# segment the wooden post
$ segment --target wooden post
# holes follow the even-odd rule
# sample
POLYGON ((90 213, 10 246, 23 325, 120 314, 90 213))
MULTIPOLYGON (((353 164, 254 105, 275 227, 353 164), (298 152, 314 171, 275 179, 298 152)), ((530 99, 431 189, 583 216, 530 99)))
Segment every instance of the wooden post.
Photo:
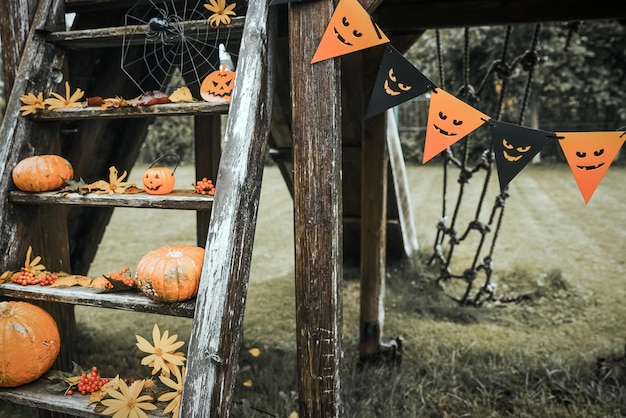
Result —
POLYGON ((365 362, 379 354, 384 317, 385 263, 386 259, 387 201, 388 165, 388 156, 385 144, 385 119, 384 114, 379 114, 366 121, 366 127, 362 153, 362 166, 367 168, 362 171, 362 189, 361 256, 361 288, 359 361, 365 362))
POLYGON ((340 77, 339 59, 332 59, 312 64, 310 62, 334 10, 334 2, 329 0, 307 3, 291 3, 289 8, 292 102, 293 156, 294 160, 295 252, 297 353, 300 410, 300 417, 338 417, 342 415, 339 369, 342 352, 342 308, 341 303, 342 269, 341 132, 340 126, 341 112, 340 77))
MULTIPOLYGON (((196 181, 206 177, 215 183, 216 181, 221 153, 221 115, 213 115, 211 116, 195 116, 194 121, 196 181)), ((211 210, 205 211, 196 211, 197 246, 204 247, 206 244, 209 223, 211 215, 211 210)))

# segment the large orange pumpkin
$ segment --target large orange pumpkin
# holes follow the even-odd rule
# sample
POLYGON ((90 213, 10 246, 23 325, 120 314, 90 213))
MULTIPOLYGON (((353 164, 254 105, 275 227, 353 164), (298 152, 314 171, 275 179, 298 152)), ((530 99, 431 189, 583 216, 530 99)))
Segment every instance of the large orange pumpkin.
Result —
POLYGON ((73 168, 69 161, 58 155, 43 155, 28 157, 20 161, 14 168, 12 172, 12 179, 16 186, 22 191, 37 192, 56 190, 60 188, 64 185, 66 180, 72 179, 73 175, 73 168))
POLYGON ((57 324, 50 314, 43 309, 30 303, 15 301, 0 302, 0 387, 15 387, 35 381, 48 371, 55 361, 60 350, 60 337, 57 324))
POLYGON ((197 295, 204 255, 204 248, 188 245, 178 245, 176 246, 165 246, 149 252, 143 256, 136 268, 136 274, 137 286, 149 297, 154 300, 169 302, 182 301, 193 297, 197 295))

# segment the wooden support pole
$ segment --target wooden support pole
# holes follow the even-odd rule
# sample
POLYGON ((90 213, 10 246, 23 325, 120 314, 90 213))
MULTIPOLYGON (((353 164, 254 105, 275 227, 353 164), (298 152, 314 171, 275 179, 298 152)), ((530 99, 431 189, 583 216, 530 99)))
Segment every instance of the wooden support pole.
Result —
MULTIPOLYGON (((217 175, 221 153, 221 115, 212 115, 210 116, 196 116, 194 119, 195 155, 196 181, 206 177, 216 183, 217 175)), ((196 211, 197 246, 205 247, 208 233, 208 227, 211 215, 211 210, 205 211, 196 211)))
POLYGON ((341 136, 340 122, 341 118, 340 73, 338 58, 311 64, 311 60, 334 10, 334 2, 329 0, 307 3, 291 3, 289 9, 292 101, 293 156, 294 160, 295 253, 297 353, 300 411, 300 418, 337 417, 342 416, 339 369, 342 352, 342 265, 341 136))
POLYGON ((383 331, 384 315, 384 307, 386 244, 387 197, 388 169, 388 156, 385 144, 385 114, 379 114, 367 120, 365 126, 365 135, 362 152, 362 166, 367 168, 362 171, 362 195, 361 203, 362 211, 361 234, 361 287, 359 362, 366 362, 378 355, 383 331))

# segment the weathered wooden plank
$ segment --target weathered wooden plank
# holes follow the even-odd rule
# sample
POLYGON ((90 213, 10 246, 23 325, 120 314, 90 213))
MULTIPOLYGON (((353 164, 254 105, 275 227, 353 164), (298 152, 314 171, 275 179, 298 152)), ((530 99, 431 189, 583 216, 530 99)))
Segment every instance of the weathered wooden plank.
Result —
POLYGON ((107 109, 103 109, 99 107, 68 108, 51 111, 42 111, 28 117, 34 121, 55 121, 84 120, 98 118, 112 118, 116 119, 176 115, 222 114, 228 113, 230 104, 227 102, 202 102, 201 101, 188 103, 172 103, 144 106, 129 106, 107 109))
MULTIPOLYGON (((151 38, 147 36, 151 31, 148 25, 130 25, 124 26, 56 32, 46 35, 46 40, 51 43, 68 48, 75 49, 118 47, 125 41, 125 45, 133 45, 156 44, 162 41, 158 38, 151 38)), ((179 28, 184 35, 191 36, 200 39, 210 36, 211 41, 221 41, 221 42, 238 40, 245 22, 245 17, 233 17, 230 25, 221 25, 219 30, 210 26, 207 19, 181 22, 179 28)))
POLYGON ((293 3, 289 7, 292 105, 292 116, 294 172, 294 200, 297 354, 300 412, 302 418, 342 416, 340 365, 342 354, 342 250, 341 119, 340 69, 338 58, 309 64, 334 10, 334 1, 324 0, 319 2, 293 3))
POLYGON ((0 0, 0 38, 4 40, 1 46, 2 62, 2 68, 4 87, 5 91, 4 98, 9 97, 17 72, 21 58, 23 49, 29 33, 30 25, 35 13, 38 1, 34 0, 22 1, 0 0))
POLYGON ((195 310, 195 300, 191 299, 187 301, 171 303, 154 301, 138 290, 114 292, 108 292, 103 290, 77 286, 69 288, 60 288, 45 286, 24 286, 13 283, 5 283, 0 286, 0 296, 16 299, 31 301, 40 301, 89 306, 103 308, 110 308, 138 312, 143 312, 192 318, 195 310))
MULTIPOLYGON (((47 387, 49 383, 44 377, 32 383, 14 388, 0 388, 0 398, 18 404, 36 408, 40 408, 75 416, 91 418, 103 418, 102 414, 94 412, 94 405, 89 406, 88 396, 83 396, 78 394, 73 396, 66 396, 61 393, 57 393, 50 391, 47 387)), ((153 418, 164 416, 160 410, 152 412, 146 411, 148 417, 153 418)))
POLYGON ((565 7, 563 2, 558 0, 539 0, 509 1, 505 3, 499 0, 462 1, 455 0, 385 0, 373 14, 375 20, 388 35, 414 33, 421 29, 451 28, 456 27, 501 25, 544 22, 561 22, 583 20, 608 19, 626 19, 626 8, 623 0, 600 0, 592 2, 583 0, 569 1, 565 7), (503 13, 503 5, 507 7, 503 13))
POLYGON ((36 193, 13 191, 9 192, 9 201, 13 203, 28 204, 40 204, 67 205, 101 207, 124 207, 166 209, 201 210, 208 210, 212 207, 214 198, 210 196, 200 195, 191 190, 175 190, 171 193, 166 195, 151 195, 146 193, 126 194, 98 194, 92 193, 85 195, 74 193, 64 194, 57 192, 46 192, 36 193))
POLYGON ((275 28, 268 2, 264 0, 252 0, 249 4, 237 68, 238 76, 225 133, 223 148, 216 185, 220 191, 215 197, 194 321, 189 346, 195 348, 188 354, 186 379, 182 396, 181 416, 198 418, 217 417, 228 418, 233 394, 249 275, 257 212, 271 116, 272 102, 272 35, 268 28, 275 28))

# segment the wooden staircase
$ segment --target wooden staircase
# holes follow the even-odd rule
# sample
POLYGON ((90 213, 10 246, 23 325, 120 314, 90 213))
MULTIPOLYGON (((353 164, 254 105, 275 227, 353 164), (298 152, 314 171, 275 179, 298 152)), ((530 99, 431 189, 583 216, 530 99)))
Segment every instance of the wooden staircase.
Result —
MULTIPOLYGON (((29 245, 43 258, 49 270, 86 274, 114 207, 153 208, 197 211, 198 245, 206 248, 200 291, 195 299, 178 303, 158 303, 137 292, 99 293, 85 288, 59 289, 11 284, 0 285, 0 299, 20 299, 43 305, 57 319, 63 343, 55 368, 69 371, 77 353, 74 305, 82 305, 194 318, 187 357, 188 369, 180 417, 226 417, 231 404, 244 309, 261 183, 270 127, 273 92, 272 65, 274 36, 269 29, 276 26, 266 0, 250 0, 245 17, 235 18, 230 28, 234 40, 243 39, 238 53, 237 81, 231 105, 200 102, 111 109, 83 108, 41 112, 29 119, 19 115, 20 95, 34 91, 61 91, 61 87, 68 78, 73 89, 79 87, 91 95, 131 97, 128 82, 119 70, 119 46, 126 28, 116 26, 128 1, 40 0, 26 39, 1 128, 0 171, 0 271, 19 268, 29 245), (26 156, 52 153, 63 155, 73 164, 76 175, 86 178, 108 172, 107 167, 114 164, 120 171, 132 169, 148 126, 155 118, 165 115, 190 115, 194 117, 196 141, 196 173, 214 178, 218 192, 214 198, 182 192, 153 197, 144 193, 129 195, 61 195, 57 193, 28 193, 17 191, 11 181, 11 169, 26 156), (76 12, 80 29, 66 31, 65 12, 76 12), (222 143, 220 121, 223 114, 229 114, 222 143)), ((43 381, 16 388, 0 390, 0 399, 66 415, 90 417, 98 416, 84 399, 53 394, 43 388, 43 381)))

